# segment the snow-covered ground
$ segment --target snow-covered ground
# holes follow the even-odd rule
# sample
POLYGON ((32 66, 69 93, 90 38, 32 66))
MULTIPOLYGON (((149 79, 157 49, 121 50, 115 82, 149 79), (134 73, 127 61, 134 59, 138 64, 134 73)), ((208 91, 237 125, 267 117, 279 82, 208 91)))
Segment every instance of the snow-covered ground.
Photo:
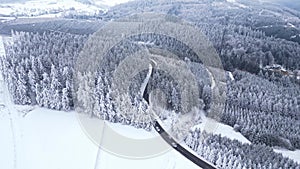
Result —
POLYGON ((123 3, 130 1, 133 1, 131 0, 95 0, 94 3, 98 5, 102 5, 105 4, 105 5, 110 7, 113 6, 123 3))
MULTIPOLYGON (((91 169, 95 167, 98 148, 84 133, 81 128, 74 112, 65 112, 55 111, 36 107, 28 115, 24 117, 15 109, 9 112, 16 113, 16 118, 13 119, 17 133, 15 130, 16 138, 12 137, 10 122, 7 108, 1 110, 0 125, 0 150, 1 148, 0 157, 0 168, 10 169, 14 168, 27 169, 58 169, 62 168, 83 169, 91 169)), ((149 168, 150 169, 162 168, 167 169, 181 169, 187 166, 190 168, 197 168, 197 167, 173 150, 162 155, 154 158, 139 160, 134 160, 118 157, 104 151, 100 150, 100 161, 97 162, 99 169, 114 169, 118 168, 131 169, 149 168)), ((123 132, 126 136, 131 137, 139 136, 146 132, 129 126, 111 125, 119 132, 123 132), (130 133, 128 136, 126 133, 130 133)), ((20 110, 22 106, 18 106, 20 110)), ((26 105, 24 108, 27 109, 26 105)))
MULTIPOLYGON (((204 130, 211 133, 215 134, 219 134, 223 137, 226 137, 232 140, 237 140, 243 143, 250 144, 252 143, 240 133, 235 131, 234 130, 232 127, 216 121, 212 119, 203 117, 203 121, 202 124, 195 126, 195 128, 200 128, 202 132, 204 130), (213 126, 214 128, 213 130, 206 126, 213 126)), ((300 150, 292 151, 284 149, 274 148, 274 151, 278 153, 280 153, 285 157, 292 159, 300 164, 300 150)))
POLYGON ((134 139, 150 139, 159 136, 159 135, 153 128, 151 132, 147 132, 146 130, 142 129, 132 129, 132 126, 123 125, 118 123, 108 123, 108 126, 112 129, 119 134, 124 136, 127 137, 134 139))
POLYGON ((104 8, 99 8, 95 6, 91 5, 83 4, 74 0, 67 0, 61 1, 53 0, 47 1, 49 0, 41 0, 35 1, 31 0, 33 1, 26 1, 23 3, 14 3, 2 4, 0 7, 0 14, 5 15, 17 15, 22 16, 26 15, 30 16, 31 15, 35 16, 44 15, 48 13, 56 12, 59 13, 63 11, 68 10, 71 8, 73 8, 78 11, 83 12, 94 12, 98 10, 104 8))
POLYGON ((4 45, 3 41, 3 37, 1 35, 0 38, 0 56, 5 54, 4 45))
POLYGON ((229 78, 232 80, 230 81, 234 81, 235 80, 233 75, 232 72, 228 72, 229 76, 229 78))
MULTIPOLYGON (((17 123, 17 139, 15 142, 17 146, 14 153, 14 141, 11 135, 11 130, 6 110, 1 111, 0 125, 1 137, 0 146, 1 150, 0 155, 0 167, 7 169, 17 168, 24 169, 58 169, 62 168, 83 169, 92 169, 95 167, 98 148, 83 132, 77 120, 75 112, 64 112, 56 111, 35 107, 24 119, 17 111, 12 111, 10 112, 18 114, 17 119, 14 119, 14 123, 17 123)), ((197 168, 195 165, 173 150, 162 155, 152 158, 140 160, 123 158, 115 156, 105 151, 100 150, 100 159, 97 163, 97 169, 114 169, 118 168, 131 169, 138 169, 142 168, 147 169, 158 169, 162 168, 167 169, 197 168)), ((115 125, 112 127, 119 132, 123 132, 127 136, 132 137, 139 136, 146 133, 145 132, 128 126, 115 125)))
MULTIPOLYGON (((65 112, 57 111, 36 107, 31 108, 27 106, 16 106, 10 103, 6 95, 1 93, 1 101, 6 100, 5 107, 0 113, 0 168, 11 169, 15 168, 20 169, 60 169, 64 168, 79 169, 92 169, 95 167, 98 149, 97 147, 82 130, 79 123, 75 112, 65 112), (31 111, 23 118, 24 110, 31 111)), ((198 168, 195 165, 173 150, 159 156, 152 158, 140 160, 134 160, 118 157, 104 151, 100 150, 100 154, 97 168, 106 169, 114 169, 118 168, 131 169, 139 169, 141 168, 158 169, 162 168, 167 169, 198 168)), ((123 126, 118 124, 110 124, 111 127, 118 132, 122 133, 128 137, 134 138, 144 136, 144 139, 153 135, 142 130, 127 126, 123 126)))
MULTIPOLYGON (((78 124, 74 113, 60 112, 37 108, 25 117, 23 117, 14 110, 10 110, 11 113, 14 114, 13 123, 15 131, 13 131, 15 136, 13 137, 7 134, 3 136, 1 131, 2 141, 6 141, 6 143, 0 143, 1 151, 0 156, 3 162, 0 161, 1 168, 8 168, 6 169, 15 168, 29 169, 48 168, 72 168, 76 169, 87 168, 93 168, 95 161, 97 152, 97 148, 85 135, 78 124), (6 153, 14 155, 9 157, 6 153)), ((0 128, 5 128, 8 133, 12 132, 10 126, 4 125, 1 123, 0 128)), ((1 114, 5 114, 9 111, 6 108, 5 110, 1 111, 1 114)), ((7 121, 7 118, 1 118, 1 121, 7 121)))
POLYGON ((300 34, 296 34, 298 35, 294 35, 289 38, 294 39, 296 39, 294 38, 300 37, 300 34))
POLYGON ((286 157, 290 158, 294 160, 300 164, 300 150, 298 150, 292 151, 283 149, 275 148, 274 151, 278 153, 282 153, 283 156, 286 157))
POLYGON ((101 158, 101 154, 100 153, 100 157, 99 166, 95 169, 117 169, 121 168, 128 169, 177 169, 199 169, 199 167, 194 164, 180 154, 174 150, 171 150, 171 151, 157 157, 153 158, 146 159, 140 160, 134 160, 119 158, 107 153, 101 158))
POLYGON ((296 28, 296 26, 291 23, 287 23, 288 28, 289 27, 296 28))
POLYGON ((201 130, 201 131, 205 130, 207 132, 215 134, 219 134, 223 137, 225 137, 229 138, 233 140, 237 140, 243 143, 246 143, 251 144, 251 142, 240 133, 235 131, 234 130, 232 127, 216 121, 212 119, 204 117, 202 117, 202 122, 201 124, 194 127, 194 129, 197 128, 201 130))
POLYGON ((235 5, 236 5, 241 8, 249 8, 243 4, 238 2, 235 0, 227 0, 227 2, 229 2, 235 5))
POLYGON ((60 13, 72 9, 76 10, 76 12, 87 14, 91 14, 92 15, 100 10, 104 10, 105 11, 109 8, 115 5, 129 1, 130 0, 26 0, 28 1, 13 3, 4 3, 0 4, 0 15, 5 15, 34 16, 39 16, 43 15, 43 17, 56 17, 60 16, 60 13), (49 13, 57 13, 55 14, 50 14, 49 16, 49 13))
POLYGON ((15 11, 10 7, 2 6, 0 6, 0 7, 0 14, 7 15, 9 15, 15 11))

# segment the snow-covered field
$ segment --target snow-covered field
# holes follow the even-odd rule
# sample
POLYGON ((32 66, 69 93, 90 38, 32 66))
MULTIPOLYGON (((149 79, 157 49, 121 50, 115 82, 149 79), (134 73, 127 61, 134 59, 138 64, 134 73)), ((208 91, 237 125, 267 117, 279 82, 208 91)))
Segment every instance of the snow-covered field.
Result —
POLYGON ((11 115, 7 115, 9 107, 1 111, 0 128, 5 130, 1 130, 1 138, 0 145, 1 149, 0 158, 1 156, 0 166, 7 169, 14 168, 30 169, 47 168, 72 168, 76 169, 87 168, 93 168, 95 162, 97 151, 97 147, 85 136, 77 122, 76 118, 73 113, 60 112, 37 108, 25 117, 24 118, 16 111, 10 109, 11 115), (10 117, 8 116, 14 116, 12 119, 12 125, 7 123, 10 117))
POLYGON ((1 35, 0 38, 0 56, 5 54, 4 45, 3 41, 3 37, 1 35))
MULTIPOLYGON (((0 111, 0 168, 11 169, 15 168, 22 169, 61 169, 65 168, 76 169, 94 169, 96 163, 98 148, 82 130, 79 123, 75 112, 66 112, 56 111, 35 107, 23 118, 24 110, 30 110, 29 106, 16 106, 7 102, 9 100, 2 92, 1 99, 6 99, 5 108, 0 111)), ((107 169, 114 169, 118 168, 131 169, 149 168, 150 169, 162 168, 167 169, 197 168, 195 165, 173 150, 159 156, 152 158, 140 160, 134 160, 118 157, 104 151, 100 150, 99 157, 96 168, 107 169)), ((132 137, 144 135, 149 138, 152 133, 144 134, 148 132, 126 126, 113 124, 110 126, 118 132, 121 132, 128 137, 132 137)))
POLYGON ((153 128, 151 132, 147 132, 146 130, 142 129, 136 129, 132 130, 133 127, 131 126, 124 125, 117 123, 108 123, 108 126, 112 129, 119 134, 125 136, 123 137, 128 137, 134 139, 150 139, 159 136, 159 135, 153 128))
POLYGON ((300 164, 300 150, 291 151, 289 150, 275 148, 274 151, 278 153, 282 153, 283 156, 290 158, 294 160, 300 164))
POLYGON ((235 131, 234 130, 232 127, 216 121, 212 119, 204 117, 202 117, 202 121, 203 120, 201 124, 194 127, 200 129, 201 131, 205 130, 207 132, 215 134, 219 134, 223 137, 225 137, 229 138, 233 140, 237 140, 243 143, 246 143, 251 144, 251 142, 240 133, 235 131))
POLYGON ((28 0, 24 2, 10 3, 4 3, 0 4, 0 15, 7 15, 32 16, 55 17, 59 17, 61 12, 65 11, 69 11, 70 9, 75 10, 80 13, 90 14, 92 15, 100 10, 106 10, 110 7, 118 4, 126 2, 130 0, 28 0), (55 14, 49 14, 51 13, 57 13, 55 14))
POLYGON ((131 0, 95 0, 94 3, 98 5, 102 5, 105 4, 105 5, 110 7, 113 6, 114 6, 118 4, 124 3, 129 1, 133 1, 131 0))

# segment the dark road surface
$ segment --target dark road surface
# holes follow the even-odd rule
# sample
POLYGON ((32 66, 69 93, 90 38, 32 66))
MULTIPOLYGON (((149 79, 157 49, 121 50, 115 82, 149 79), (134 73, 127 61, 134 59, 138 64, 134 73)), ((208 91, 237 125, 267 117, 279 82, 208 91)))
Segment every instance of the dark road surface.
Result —
POLYGON ((204 169, 217 169, 217 168, 208 162, 204 160, 199 158, 193 154, 191 153, 174 140, 162 127, 159 123, 160 122, 155 121, 154 127, 155 129, 166 142, 171 146, 178 152, 191 161, 198 166, 204 169))

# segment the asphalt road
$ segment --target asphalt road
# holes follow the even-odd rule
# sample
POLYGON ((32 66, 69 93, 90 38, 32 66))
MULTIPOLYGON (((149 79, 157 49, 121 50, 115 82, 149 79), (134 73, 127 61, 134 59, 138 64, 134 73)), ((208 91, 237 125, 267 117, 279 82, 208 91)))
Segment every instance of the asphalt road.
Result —
POLYGON ((201 168, 206 169, 217 169, 216 167, 211 164, 207 162, 202 159, 198 158, 198 157, 191 153, 174 140, 162 127, 156 120, 154 126, 155 129, 166 142, 171 146, 178 152, 195 164, 201 168))

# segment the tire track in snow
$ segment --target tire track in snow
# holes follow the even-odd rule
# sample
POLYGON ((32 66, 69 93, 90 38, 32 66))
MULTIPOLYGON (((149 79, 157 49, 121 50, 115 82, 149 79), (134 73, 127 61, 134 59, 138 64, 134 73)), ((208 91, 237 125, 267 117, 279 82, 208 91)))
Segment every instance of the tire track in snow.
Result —
MULTIPOLYGON (((6 110, 9 116, 9 121, 10 125, 11 135, 13 142, 13 148, 12 146, 14 156, 13 159, 13 163, 14 169, 17 169, 17 148, 15 127, 14 120, 15 122, 13 115, 10 110, 12 103, 11 104, 11 99, 9 94, 8 89, 6 85, 2 76, 2 72, 0 72, 1 76, 0 81, 0 87, 3 91, 2 97, 1 99, 3 100, 5 107, 6 105, 5 112, 6 110)), ((4 47, 3 38, 4 37, 0 36, 0 55, 4 55, 5 53, 4 47)))
POLYGON ((4 104, 6 107, 4 110, 7 112, 9 119, 11 134, 11 136, 13 141, 12 145, 13 144, 12 150, 13 150, 14 157, 13 158, 13 163, 14 169, 18 168, 17 167, 17 152, 16 135, 15 130, 14 119, 7 102, 7 99, 8 101, 10 97, 7 97, 7 92, 5 84, 3 80, 1 80, 1 85, 0 85, 3 90, 2 98, 1 99, 3 100, 4 104))
POLYGON ((12 116, 8 108, 7 110, 9 115, 10 121, 10 126, 12 133, 13 142, 13 146, 14 158, 13 157, 14 163, 14 169, 18 168, 17 167, 17 154, 16 141, 16 137, 14 128, 14 124, 12 116))

